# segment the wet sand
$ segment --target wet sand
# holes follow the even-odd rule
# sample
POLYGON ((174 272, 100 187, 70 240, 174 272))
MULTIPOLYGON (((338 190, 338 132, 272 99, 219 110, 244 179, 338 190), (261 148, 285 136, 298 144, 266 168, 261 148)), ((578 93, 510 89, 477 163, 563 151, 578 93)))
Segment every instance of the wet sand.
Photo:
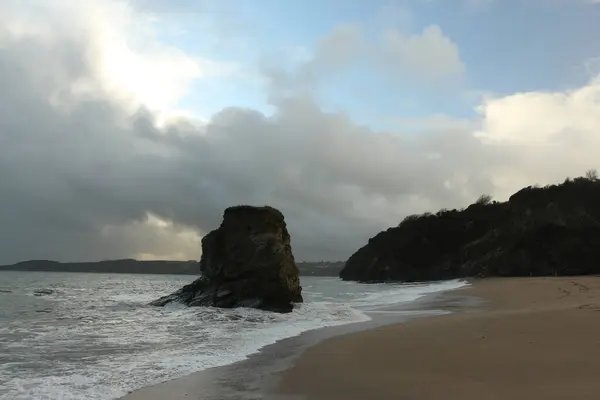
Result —
POLYGON ((551 277, 547 278, 513 278, 480 280, 461 292, 488 300, 481 310, 413 321, 331 338, 308 349, 297 359, 293 368, 283 372, 272 398, 319 400, 354 399, 442 400, 559 400, 600 399, 600 277, 551 277))

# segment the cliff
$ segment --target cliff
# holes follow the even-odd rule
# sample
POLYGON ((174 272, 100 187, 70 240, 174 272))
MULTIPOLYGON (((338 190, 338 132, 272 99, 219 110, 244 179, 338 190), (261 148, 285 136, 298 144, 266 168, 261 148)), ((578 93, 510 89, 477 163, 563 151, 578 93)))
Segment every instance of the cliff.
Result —
POLYGON ((299 274, 291 249, 290 238, 282 213, 273 207, 236 206, 226 209, 220 226, 202 238, 202 256, 200 262, 201 277, 172 294, 163 297, 151 303, 157 306, 163 306, 171 302, 180 302, 190 306, 210 306, 230 308, 244 306, 282 312, 292 311, 293 303, 302 302, 299 274))
POLYGON ((436 213, 408 217, 398 226, 379 233, 350 257, 340 275, 341 279, 368 282, 393 281, 416 281, 437 280, 467 277, 573 275, 600 273, 600 182, 593 176, 566 181, 562 184, 543 187, 527 187, 512 195, 507 202, 493 202, 483 195, 477 202, 462 210, 443 210, 436 213))

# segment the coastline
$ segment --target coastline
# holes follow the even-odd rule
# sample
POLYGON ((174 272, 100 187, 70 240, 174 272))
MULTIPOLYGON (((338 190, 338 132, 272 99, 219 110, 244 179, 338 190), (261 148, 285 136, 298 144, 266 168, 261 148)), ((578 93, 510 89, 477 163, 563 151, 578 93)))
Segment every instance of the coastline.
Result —
POLYGON ((296 361, 293 367, 283 373, 270 399, 342 400, 371 398, 384 399, 458 399, 462 400, 547 399, 597 399, 600 389, 597 373, 600 367, 600 277, 594 276, 574 277, 520 278, 494 278, 476 281, 461 293, 482 298, 487 301, 480 311, 461 313, 392 325, 328 339, 305 351, 296 361))
POLYGON ((402 324, 414 319, 439 316, 443 314, 472 310, 480 304, 479 298, 463 293, 464 287, 425 295, 410 303, 383 308, 367 313, 372 320, 310 330, 295 336, 283 339, 261 349, 244 360, 231 364, 195 372, 185 376, 136 390, 118 400, 177 400, 181 399, 192 400, 279 399, 278 386, 282 374, 292 368, 299 357, 307 350, 329 339, 371 330, 390 325, 402 324))

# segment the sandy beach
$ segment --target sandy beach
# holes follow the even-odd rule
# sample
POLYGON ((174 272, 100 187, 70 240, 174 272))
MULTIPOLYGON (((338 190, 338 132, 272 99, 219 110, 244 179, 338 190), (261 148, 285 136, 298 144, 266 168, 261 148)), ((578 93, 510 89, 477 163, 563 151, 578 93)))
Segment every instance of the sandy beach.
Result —
POLYGON ((438 400, 599 399, 600 393, 600 277, 549 277, 545 278, 516 278, 480 280, 461 292, 488 300, 481 310, 432 318, 428 318, 332 338, 309 349, 300 356, 294 367, 283 373, 277 392, 295 399, 322 400, 375 399, 438 400))

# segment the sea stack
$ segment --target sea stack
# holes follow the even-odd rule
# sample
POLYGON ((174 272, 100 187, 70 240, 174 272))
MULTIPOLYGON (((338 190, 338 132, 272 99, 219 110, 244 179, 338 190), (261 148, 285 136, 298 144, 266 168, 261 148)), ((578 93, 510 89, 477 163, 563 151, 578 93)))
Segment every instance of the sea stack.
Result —
POLYGON ((294 303, 303 302, 299 274, 291 248, 290 238, 283 215, 279 210, 268 206, 258 207, 244 205, 227 208, 224 212, 223 220, 220 226, 202 238, 202 254, 200 264, 201 277, 177 291, 152 302, 151 305, 162 306, 171 302, 179 302, 191 306, 211 306, 227 308, 242 307, 250 307, 279 312, 291 312, 294 303))

